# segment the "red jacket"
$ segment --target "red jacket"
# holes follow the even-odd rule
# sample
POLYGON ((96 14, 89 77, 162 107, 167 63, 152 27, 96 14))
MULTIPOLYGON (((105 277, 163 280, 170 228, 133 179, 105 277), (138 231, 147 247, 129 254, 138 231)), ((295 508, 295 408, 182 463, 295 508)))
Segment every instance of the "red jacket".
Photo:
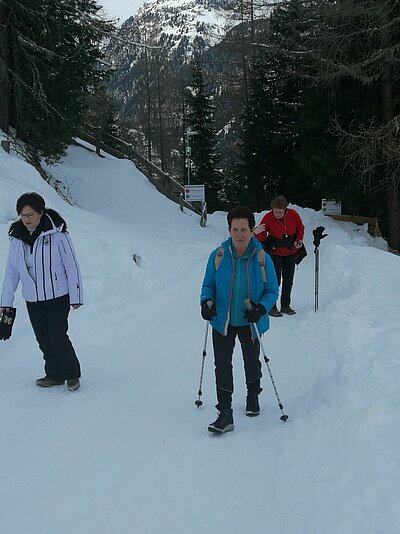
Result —
MULTIPOLYGON (((269 235, 278 239, 283 239, 286 237, 294 236, 295 240, 303 241, 304 233, 304 226, 300 217, 294 209, 287 208, 284 215, 281 219, 277 219, 274 215, 272 210, 263 217, 259 225, 265 224, 267 230, 255 235, 255 237, 261 242, 265 241, 269 235)), ((295 254, 297 250, 294 244, 291 249, 284 247, 274 248, 272 252, 273 255, 284 256, 295 254)))

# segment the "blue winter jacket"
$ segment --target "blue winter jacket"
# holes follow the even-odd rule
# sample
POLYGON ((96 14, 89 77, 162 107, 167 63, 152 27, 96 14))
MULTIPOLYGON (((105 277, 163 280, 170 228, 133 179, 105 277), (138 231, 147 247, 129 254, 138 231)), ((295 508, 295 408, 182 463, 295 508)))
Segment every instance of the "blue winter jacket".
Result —
MULTIPOLYGON (((232 241, 231 237, 220 245, 225 249, 217 270, 215 270, 215 257, 220 247, 216 248, 209 257, 202 286, 200 301, 210 299, 214 301, 216 305, 217 315, 211 320, 211 324, 221 335, 226 335, 229 323, 229 313, 232 296, 234 273, 234 261, 232 251, 232 241)), ((261 335, 269 329, 269 319, 268 314, 278 298, 278 285, 275 270, 271 259, 267 253, 265 257, 266 283, 263 282, 262 273, 257 254, 262 247, 258 240, 253 237, 250 242, 251 250, 246 269, 248 284, 248 298, 256 303, 261 303, 268 313, 256 323, 261 335)), ((256 339, 256 332, 252 324, 252 334, 256 339)))

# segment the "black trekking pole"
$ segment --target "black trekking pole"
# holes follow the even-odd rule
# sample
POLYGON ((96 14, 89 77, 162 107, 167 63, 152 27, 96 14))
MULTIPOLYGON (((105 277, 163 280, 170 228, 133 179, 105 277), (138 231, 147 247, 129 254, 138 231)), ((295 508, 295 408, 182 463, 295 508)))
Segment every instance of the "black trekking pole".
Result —
POLYGON ((319 226, 313 230, 313 234, 314 238, 313 242, 314 246, 315 262, 315 273, 314 296, 314 308, 315 314, 318 310, 319 300, 319 247, 321 239, 327 237, 327 234, 322 233, 325 231, 325 227, 319 226))
MULTIPOLYGON (((272 374, 269 364, 269 359, 266 354, 261 338, 257 324, 253 323, 255 328, 258 339, 263 355, 264 360, 267 367, 268 371, 271 381, 278 403, 278 405, 281 411, 282 415, 280 418, 285 423, 288 419, 288 415, 285 414, 283 410, 283 405, 280 399, 272 374)), ((245 303, 247 308, 248 309, 252 309, 251 302, 250 304, 250 299, 246 299, 245 303)))
POLYGON ((263 355, 264 360, 267 367, 268 371, 274 391, 278 402, 278 405, 283 415, 279 418, 285 423, 288 419, 288 415, 285 414, 283 410, 283 405, 279 397, 269 364, 269 359, 267 356, 262 343, 260 334, 256 323, 254 323, 257 335, 263 355))
POLYGON ((200 381, 198 393, 198 398, 195 402, 195 404, 198 408, 202 406, 203 402, 199 399, 202 395, 202 387, 204 368, 206 353, 207 355, 206 350, 208 335, 208 333, 210 321, 207 321, 206 326, 205 338, 202 356, 202 363, 201 368, 200 381))

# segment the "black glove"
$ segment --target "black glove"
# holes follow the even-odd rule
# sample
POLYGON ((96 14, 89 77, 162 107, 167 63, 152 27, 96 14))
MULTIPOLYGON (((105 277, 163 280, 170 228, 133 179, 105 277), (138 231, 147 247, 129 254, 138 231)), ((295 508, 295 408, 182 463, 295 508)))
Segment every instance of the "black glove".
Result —
POLYGON ((257 304, 250 300, 250 302, 251 308, 246 310, 244 314, 244 318, 248 320, 251 323, 257 323, 261 318, 263 316, 266 314, 266 310, 263 305, 259 303, 257 304))
POLYGON ((319 226, 313 230, 313 235, 314 237, 313 244, 316 248, 319 247, 320 243, 320 242, 323 238, 327 237, 328 234, 324 234, 323 232, 325 231, 325 227, 321 226, 319 226))
POLYGON ((201 304, 201 315, 204 320, 209 321, 214 317, 217 315, 216 307, 215 302, 210 299, 206 299, 208 300, 204 300, 201 304))
POLYGON ((16 312, 16 308, 9 308, 3 312, 0 318, 0 340, 8 340, 11 336, 12 332, 12 328, 15 318, 16 312))

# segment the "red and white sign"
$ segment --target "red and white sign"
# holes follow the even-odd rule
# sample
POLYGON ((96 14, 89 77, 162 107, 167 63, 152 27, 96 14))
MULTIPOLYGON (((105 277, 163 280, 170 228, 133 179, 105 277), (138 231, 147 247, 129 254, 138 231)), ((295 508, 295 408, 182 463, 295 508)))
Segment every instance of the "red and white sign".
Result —
POLYGON ((204 184, 200 184, 202 185, 185 185, 184 187, 185 197, 185 201, 191 202, 196 201, 204 201, 205 199, 205 188, 204 184))
POLYGON ((340 215, 341 213, 341 201, 333 199, 322 199, 322 210, 325 215, 340 215))

